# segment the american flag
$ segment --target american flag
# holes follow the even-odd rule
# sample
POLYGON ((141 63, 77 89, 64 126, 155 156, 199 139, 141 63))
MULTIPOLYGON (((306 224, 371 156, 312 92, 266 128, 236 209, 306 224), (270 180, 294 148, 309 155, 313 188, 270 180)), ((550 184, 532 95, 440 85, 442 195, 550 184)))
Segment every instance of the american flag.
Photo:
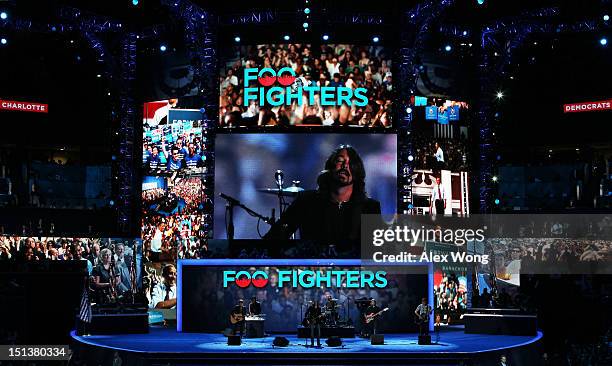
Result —
POLYGON ((92 319, 92 313, 91 304, 89 300, 89 298, 87 286, 85 286, 83 292, 81 299, 80 306, 80 308, 78 316, 80 320, 86 323, 91 323, 92 319))

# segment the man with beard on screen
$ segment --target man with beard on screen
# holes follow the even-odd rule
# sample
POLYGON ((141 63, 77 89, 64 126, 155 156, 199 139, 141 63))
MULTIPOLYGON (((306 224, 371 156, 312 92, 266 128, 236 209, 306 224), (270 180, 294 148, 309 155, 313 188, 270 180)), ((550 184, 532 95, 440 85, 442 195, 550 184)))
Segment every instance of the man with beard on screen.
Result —
POLYGON ((368 197, 365 191, 365 179, 366 175, 363 162, 356 150, 349 145, 340 145, 329 157, 325 164, 325 169, 317 178, 318 190, 301 192, 264 237, 264 239, 288 240, 298 229, 302 240, 310 240, 331 245, 337 245, 340 250, 354 249, 354 244, 360 240, 361 220, 361 214, 381 214, 380 202, 368 197))

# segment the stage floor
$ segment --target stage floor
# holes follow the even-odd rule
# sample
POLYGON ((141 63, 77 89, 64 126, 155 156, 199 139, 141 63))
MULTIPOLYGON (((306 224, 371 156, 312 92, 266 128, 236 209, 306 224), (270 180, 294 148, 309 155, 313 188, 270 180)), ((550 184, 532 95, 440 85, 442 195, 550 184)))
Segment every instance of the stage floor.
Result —
MULTIPOLYGON (((149 334, 75 336, 74 331, 71 336, 79 343, 95 347, 127 352, 154 354, 198 355, 205 358, 207 354, 264 354, 268 353, 281 354, 298 354, 323 355, 357 353, 363 354, 374 353, 379 355, 383 353, 394 354, 435 354, 443 357, 464 355, 475 353, 497 352, 525 346, 538 342, 542 336, 541 332, 536 336, 517 336, 465 334, 462 328, 448 329, 440 331, 439 343, 425 346, 417 344, 417 334, 385 334, 385 345, 371 346, 369 339, 356 338, 343 340, 344 347, 327 347, 322 339, 323 348, 305 348, 305 339, 298 339, 296 334, 284 335, 291 342, 288 347, 272 347, 272 341, 276 335, 257 339, 243 339, 242 346, 228 346, 226 337, 221 334, 179 333, 172 329, 151 327, 149 334)), ((436 335, 432 332, 432 342, 436 342, 436 335)))

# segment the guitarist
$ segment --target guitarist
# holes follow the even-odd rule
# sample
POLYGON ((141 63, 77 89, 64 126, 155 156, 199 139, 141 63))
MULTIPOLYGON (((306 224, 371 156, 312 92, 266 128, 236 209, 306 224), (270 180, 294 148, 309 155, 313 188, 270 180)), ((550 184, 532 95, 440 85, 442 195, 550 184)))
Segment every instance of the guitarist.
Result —
POLYGON ((428 303, 427 298, 423 297, 421 302, 415 310, 416 321, 419 326, 419 336, 425 335, 429 335, 429 317, 432 312, 432 307, 428 303))
MULTIPOLYGON (((376 334, 377 327, 378 323, 378 315, 373 320, 368 323, 365 322, 365 317, 364 319, 365 337, 369 337, 376 334)), ((371 299, 368 307, 365 312, 366 317, 379 313, 382 310, 377 305, 375 299, 371 299)))
POLYGON ((231 312, 230 317, 232 324, 232 334, 236 336, 236 331, 238 328, 242 339, 245 328, 245 317, 247 313, 244 304, 244 300, 240 299, 238 304, 233 307, 231 312))
POLYGON ((320 329, 323 314, 318 301, 313 301, 309 306, 306 312, 304 321, 304 325, 310 327, 310 331, 311 347, 314 347, 314 342, 315 332, 316 330, 317 346, 318 348, 321 347, 320 339, 321 335, 321 327, 320 329))

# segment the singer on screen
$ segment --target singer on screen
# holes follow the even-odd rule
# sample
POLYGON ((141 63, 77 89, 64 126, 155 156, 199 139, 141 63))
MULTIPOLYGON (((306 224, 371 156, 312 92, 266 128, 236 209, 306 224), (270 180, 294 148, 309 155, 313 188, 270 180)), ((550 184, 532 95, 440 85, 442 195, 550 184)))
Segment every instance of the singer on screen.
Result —
POLYGON ((342 249, 343 244, 351 243, 360 240, 361 220, 361 214, 381 214, 380 202, 368 197, 365 191, 365 179, 366 175, 363 162, 356 150, 348 145, 340 145, 329 157, 325 164, 325 169, 317 178, 318 189, 314 191, 303 191, 292 203, 264 237, 266 239, 289 239, 298 229, 303 240, 311 240, 322 241, 328 244, 337 244, 342 249))

